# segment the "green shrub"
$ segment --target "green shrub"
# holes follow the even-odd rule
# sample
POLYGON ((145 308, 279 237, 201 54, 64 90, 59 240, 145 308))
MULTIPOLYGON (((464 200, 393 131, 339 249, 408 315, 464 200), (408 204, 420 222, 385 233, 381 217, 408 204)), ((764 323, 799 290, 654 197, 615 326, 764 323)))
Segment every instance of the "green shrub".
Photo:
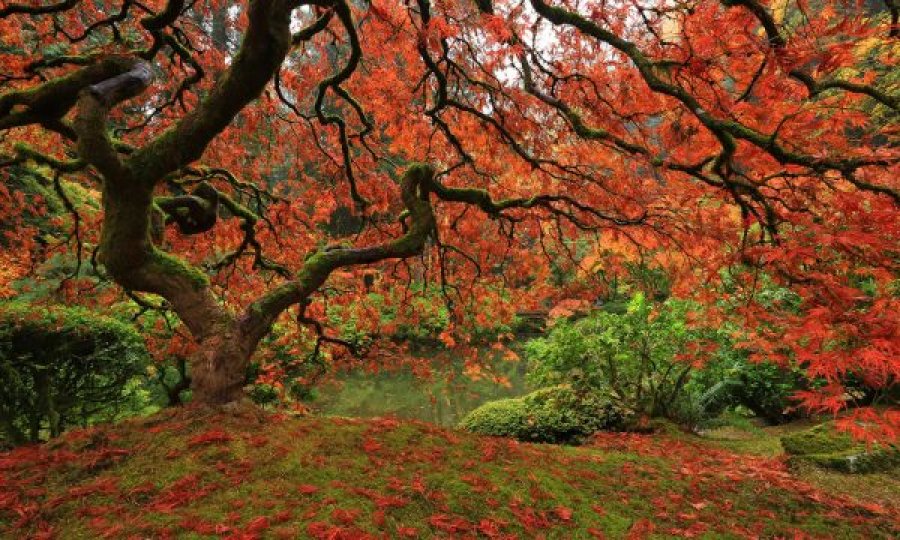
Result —
POLYGON ((484 435, 518 438, 522 432, 525 423, 526 405, 520 398, 511 398, 489 402, 475 409, 465 416, 459 426, 465 430, 484 435))
POLYGON ((780 441, 792 464, 808 463, 821 467, 848 473, 865 473, 891 470, 900 467, 900 448, 892 445, 869 445, 853 439, 849 434, 837 431, 832 423, 828 422, 803 431, 784 435, 780 441))
POLYGON ((595 432, 606 429, 621 429, 627 420, 627 413, 610 400, 594 395, 580 395, 570 388, 563 385, 539 390, 518 398, 500 400, 487 403, 469 413, 459 424, 462 429, 484 435, 508 437, 528 442, 577 443, 595 432))
POLYGON ((733 348, 729 342, 720 343, 717 355, 700 370, 695 372, 689 385, 689 391, 698 393, 701 406, 709 414, 717 414, 729 409, 743 407, 773 426, 797 419, 803 415, 803 411, 797 408, 792 396, 799 390, 809 388, 809 382, 800 368, 786 368, 769 362, 755 363, 747 359, 747 353, 733 348))
POLYGON ((47 307, 15 302, 0 305, 0 404, 0 437, 14 444, 34 442, 58 435, 70 425, 85 425, 141 409, 149 397, 137 379, 145 373, 149 359, 143 340, 132 326, 112 318, 99 316, 83 308, 47 307))
POLYGON ((329 371, 329 354, 316 345, 316 338, 311 332, 297 331, 287 325, 275 324, 270 333, 262 341, 253 361, 248 366, 246 376, 248 397, 257 404, 268 407, 276 407, 289 406, 297 401, 312 399, 314 389, 319 382, 329 371))
POLYGON ((250 386, 247 392, 248 397, 255 403, 262 406, 275 406, 279 404, 280 397, 277 388, 273 385, 262 383, 264 384, 255 384, 250 386))
POLYGON ((690 307, 687 303, 673 300, 654 305, 639 292, 630 300, 624 313, 598 311, 576 322, 560 321, 547 337, 533 340, 526 347, 531 380, 539 385, 569 384, 580 394, 608 395, 617 403, 639 416, 677 418, 686 383, 690 380, 691 364, 678 358, 690 342, 700 337, 686 325, 686 316, 690 307))

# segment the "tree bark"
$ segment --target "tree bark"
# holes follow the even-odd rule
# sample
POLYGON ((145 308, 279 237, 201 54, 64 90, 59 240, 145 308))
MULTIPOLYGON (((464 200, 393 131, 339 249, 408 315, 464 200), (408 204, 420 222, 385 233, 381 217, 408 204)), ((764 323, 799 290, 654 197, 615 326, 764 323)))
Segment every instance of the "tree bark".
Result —
POLYGON ((221 333, 214 334, 200 342, 200 347, 191 362, 191 378, 192 400, 197 403, 217 405, 243 400, 244 396, 243 388, 247 383, 246 376, 253 347, 234 330, 226 330, 221 333))

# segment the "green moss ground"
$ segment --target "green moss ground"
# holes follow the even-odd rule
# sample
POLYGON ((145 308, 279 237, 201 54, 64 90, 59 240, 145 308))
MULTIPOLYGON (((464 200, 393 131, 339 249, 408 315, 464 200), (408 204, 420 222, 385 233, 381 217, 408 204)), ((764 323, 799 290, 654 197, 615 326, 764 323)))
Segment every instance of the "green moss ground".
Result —
POLYGON ((900 473, 897 469, 863 474, 847 474, 841 471, 817 466, 811 460, 791 459, 785 452, 782 439, 808 432, 816 427, 816 421, 805 420, 781 426, 758 427, 745 425, 739 426, 728 426, 708 432, 706 439, 709 443, 737 453, 771 457, 785 460, 790 463, 789 469, 794 477, 820 488, 829 493, 840 494, 863 504, 875 504, 889 508, 893 512, 900 512, 900 473))
POLYGON ((189 411, 172 411, 107 427, 73 432, 46 446, 22 448, 0 455, 0 537, 112 538, 405 538, 663 538, 689 535, 708 538, 774 537, 851 538, 892 538, 900 532, 889 507, 828 494, 790 475, 779 458, 748 456, 684 435, 604 435, 582 448, 527 444, 466 434, 421 423, 388 419, 354 420, 337 418, 264 416, 256 412, 220 414, 189 411))

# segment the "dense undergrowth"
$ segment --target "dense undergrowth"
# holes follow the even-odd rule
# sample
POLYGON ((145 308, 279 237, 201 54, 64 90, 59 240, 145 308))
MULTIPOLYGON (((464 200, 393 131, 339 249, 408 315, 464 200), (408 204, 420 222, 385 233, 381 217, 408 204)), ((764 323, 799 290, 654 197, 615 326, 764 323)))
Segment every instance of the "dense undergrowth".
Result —
POLYGON ((609 538, 653 536, 887 538, 900 532, 892 508, 829 495, 793 478, 779 459, 738 454, 680 434, 656 435, 604 434, 582 448, 526 444, 446 430, 428 424, 387 419, 359 420, 319 417, 260 417, 261 413, 219 414, 186 410, 164 413, 111 426, 74 431, 47 445, 20 448, 0 456, 0 536, 47 538, 149 537, 314 538, 609 538))

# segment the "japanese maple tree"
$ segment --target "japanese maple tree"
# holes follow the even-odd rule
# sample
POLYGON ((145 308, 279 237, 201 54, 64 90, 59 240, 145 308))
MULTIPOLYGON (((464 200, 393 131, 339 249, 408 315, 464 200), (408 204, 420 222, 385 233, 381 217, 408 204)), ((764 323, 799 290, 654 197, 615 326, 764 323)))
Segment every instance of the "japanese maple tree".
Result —
MULTIPOLYGON (((843 382, 849 374, 882 389, 894 384, 900 372, 898 276, 900 181, 897 5, 849 1, 683 0, 409 0, 290 0, 6 1, 0 2, 0 146, 5 182, 28 171, 58 185, 61 179, 101 191, 102 212, 89 217, 68 204, 75 232, 63 246, 39 246, 21 214, 15 190, 0 184, 10 269, 76 245, 79 261, 95 250, 97 267, 139 303, 175 311, 197 344, 191 363, 195 401, 220 404, 241 398, 246 368, 260 341, 287 312, 328 340, 337 340, 323 325, 323 288, 335 284, 332 301, 350 302, 372 286, 388 293, 415 279, 436 282, 459 328, 536 306, 552 297, 588 297, 588 286, 553 287, 547 258, 579 265, 568 241, 577 238, 626 245, 634 253, 652 253, 675 279, 676 292, 713 302, 725 293, 741 300, 747 347, 769 359, 798 362, 827 384, 803 397, 811 407, 842 408, 843 382), (760 302, 755 294, 763 276, 795 291, 800 301, 790 306, 760 302), (353 268, 373 265, 382 270, 379 283, 354 278, 353 268), (334 215, 351 208, 351 230, 335 234, 334 215), (715 287, 726 270, 731 278, 726 292, 715 287)), ((879 422, 896 430, 897 418, 890 410, 879 422)))

